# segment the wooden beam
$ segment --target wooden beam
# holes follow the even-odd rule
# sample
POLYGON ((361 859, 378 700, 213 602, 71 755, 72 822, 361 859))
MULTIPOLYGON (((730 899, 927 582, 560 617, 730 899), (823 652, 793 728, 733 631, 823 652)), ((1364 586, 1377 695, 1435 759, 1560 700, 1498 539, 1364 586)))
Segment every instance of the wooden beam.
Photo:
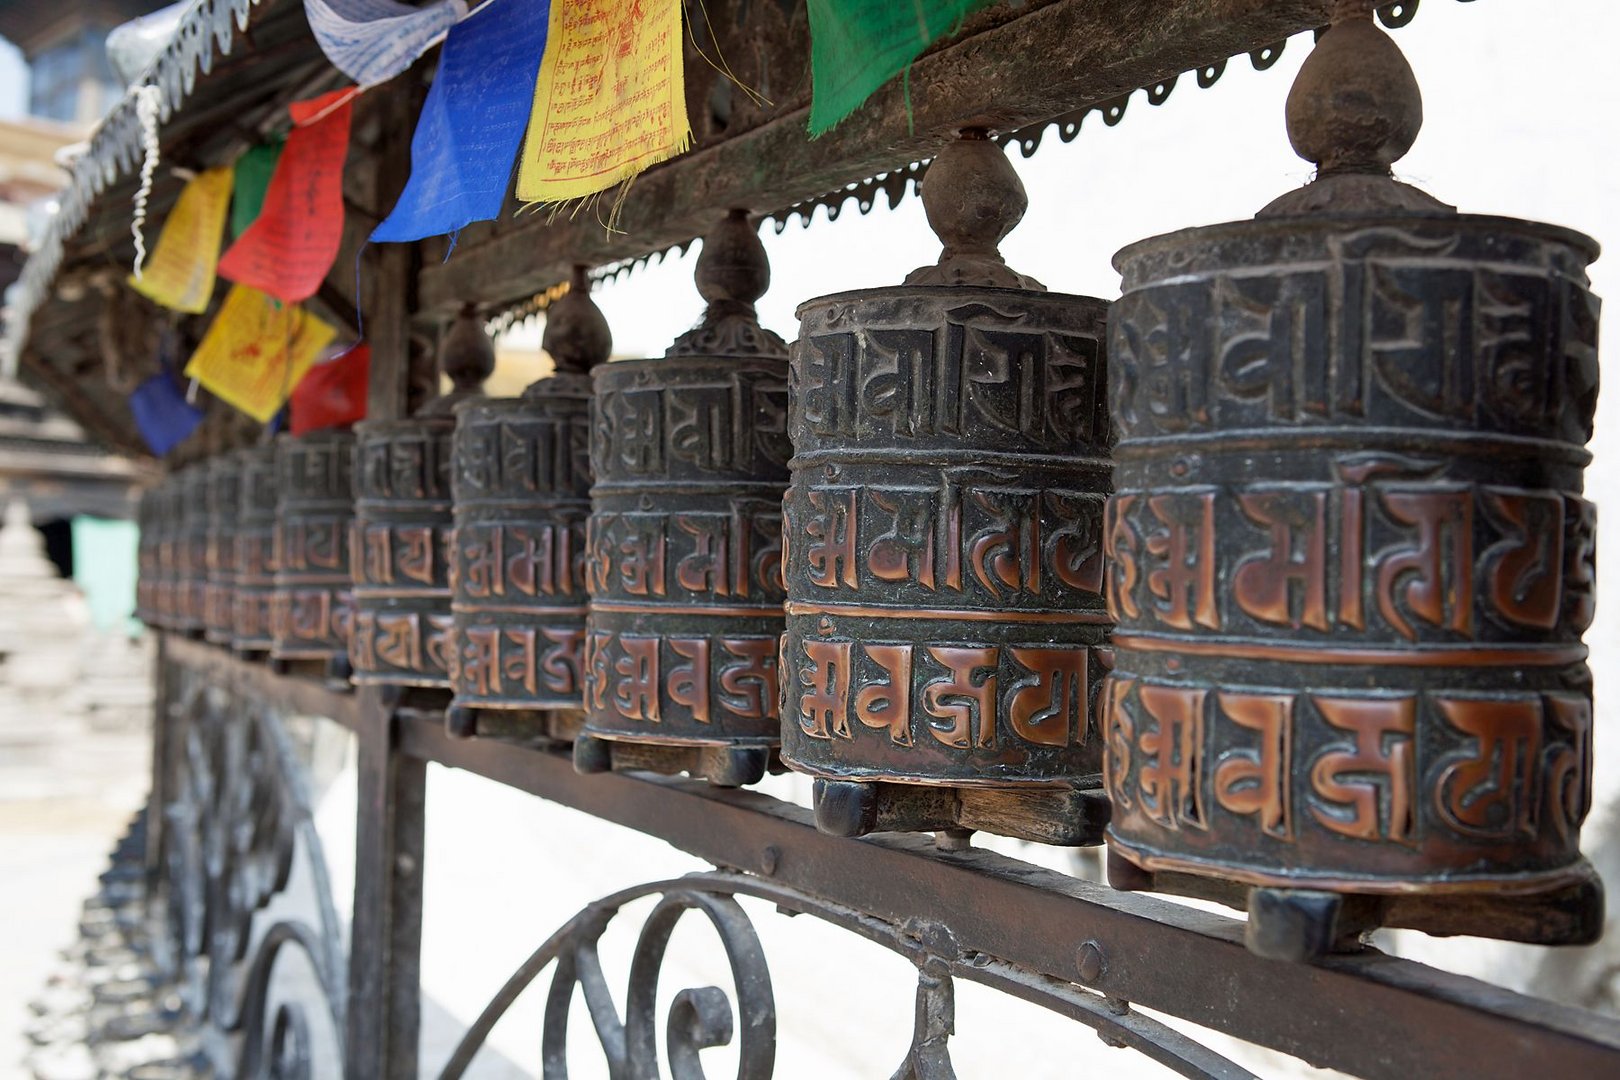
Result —
POLYGON ((965 126, 983 126, 1005 131, 1040 122, 1325 24, 1331 0, 1061 0, 945 46, 917 60, 910 73, 910 125, 901 80, 893 80, 835 130, 812 142, 806 131, 808 107, 798 106, 734 138, 692 152, 637 177, 625 198, 615 233, 609 235, 590 213, 548 222, 543 214, 528 216, 491 233, 468 230, 451 259, 422 268, 420 290, 422 316, 442 319, 467 298, 495 306, 522 300, 563 280, 574 262, 599 265, 656 251, 703 234, 728 207, 766 214, 933 154, 944 137, 965 126))

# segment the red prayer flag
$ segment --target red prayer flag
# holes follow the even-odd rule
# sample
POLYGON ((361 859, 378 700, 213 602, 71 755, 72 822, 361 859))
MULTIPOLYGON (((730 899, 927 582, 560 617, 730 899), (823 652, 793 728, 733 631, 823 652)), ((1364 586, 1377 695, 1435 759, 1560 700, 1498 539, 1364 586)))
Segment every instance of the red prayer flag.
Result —
POLYGON ((342 174, 349 138, 354 87, 288 106, 294 124, 268 186, 260 215, 232 245, 219 262, 218 274, 230 281, 250 286, 285 302, 298 303, 315 294, 331 267, 339 248, 343 223, 342 174))
POLYGON ((289 404, 291 434, 296 435, 319 430, 346 427, 365 418, 370 352, 368 343, 363 342, 346 352, 311 367, 292 393, 289 404))

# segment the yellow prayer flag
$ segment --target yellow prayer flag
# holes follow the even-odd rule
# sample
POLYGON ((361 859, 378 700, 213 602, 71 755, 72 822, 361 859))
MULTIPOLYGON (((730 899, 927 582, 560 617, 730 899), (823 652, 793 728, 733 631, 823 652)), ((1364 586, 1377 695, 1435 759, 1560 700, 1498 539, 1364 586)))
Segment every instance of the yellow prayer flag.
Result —
POLYGON ((548 36, 520 166, 516 194, 527 202, 555 202, 594 194, 684 151, 691 141, 685 100, 680 0, 556 0, 551 4, 548 36))
POLYGON ((199 173, 185 186, 167 219, 151 256, 144 262, 140 279, 131 274, 129 284, 139 293, 164 306, 191 314, 203 313, 211 299, 222 238, 222 232, 233 185, 233 169, 219 168, 199 173))
POLYGON ((333 340, 336 330, 298 305, 285 305, 250 287, 237 285, 232 288, 184 372, 222 399, 262 423, 268 422, 287 399, 321 351, 333 340))

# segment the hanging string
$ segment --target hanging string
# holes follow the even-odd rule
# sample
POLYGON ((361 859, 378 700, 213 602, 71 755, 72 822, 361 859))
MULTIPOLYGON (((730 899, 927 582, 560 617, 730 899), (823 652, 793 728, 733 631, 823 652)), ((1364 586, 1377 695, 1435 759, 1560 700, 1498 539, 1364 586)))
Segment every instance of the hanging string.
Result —
POLYGON ((147 253, 143 233, 149 200, 161 150, 157 127, 163 92, 156 86, 145 84, 134 88, 136 113, 143 146, 143 159, 140 174, 140 184, 135 196, 132 228, 135 251, 133 274, 136 280, 141 280, 144 261, 147 253))

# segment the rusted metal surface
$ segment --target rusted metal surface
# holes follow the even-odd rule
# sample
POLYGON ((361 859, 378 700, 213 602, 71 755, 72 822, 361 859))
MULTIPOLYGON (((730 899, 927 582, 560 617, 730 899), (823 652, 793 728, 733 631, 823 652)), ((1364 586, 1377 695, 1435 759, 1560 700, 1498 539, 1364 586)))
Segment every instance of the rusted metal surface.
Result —
POLYGON ((278 503, 274 535, 275 585, 272 656, 278 659, 307 659, 347 663, 353 604, 350 564, 351 533, 354 517, 354 436, 346 431, 324 431, 278 438, 275 451, 278 503))
POLYGON ((474 400, 457 406, 452 486, 455 508, 455 538, 451 565, 452 608, 455 636, 454 709, 580 709, 584 703, 582 662, 586 607, 584 572, 586 521, 590 512, 590 368, 606 359, 612 347, 606 321, 590 299, 581 267, 573 290, 554 304, 547 320, 545 346, 557 364, 556 373, 531 385, 518 398, 474 400))
POLYGON ((239 470, 239 508, 234 569, 235 581, 232 647, 240 652, 265 653, 272 647, 271 613, 274 591, 273 537, 276 518, 276 478, 273 446, 266 445, 236 452, 234 456, 239 470))
MULTIPOLYGON (((1427 208, 1387 172, 1416 132, 1413 104, 1383 59, 1368 94, 1290 103, 1290 134, 1324 167, 1320 180, 1258 218, 1139 242, 1117 256, 1125 288, 1111 315, 1114 418, 1120 429, 1118 488, 1107 517, 1108 603, 1118 620, 1116 668, 1106 691, 1111 850, 1143 869, 1358 896, 1471 894, 1523 909, 1512 897, 1547 896, 1546 918, 1472 924, 1472 932, 1542 941, 1588 941, 1601 930, 1601 890, 1577 848, 1591 793, 1593 693, 1581 638, 1594 613, 1594 508, 1581 495, 1597 390, 1597 306, 1584 273, 1596 244, 1566 229, 1427 208), (1327 113, 1349 99, 1360 103, 1354 121, 1327 113)), ((1444 905, 1429 905, 1402 924, 1454 930, 1444 905)), ((1377 48, 1371 22, 1357 19, 1352 49, 1377 48)), ((1317 51, 1345 47, 1336 26, 1317 51)))
POLYGON ((229 646, 234 630, 236 540, 240 508, 240 468, 238 459, 228 454, 207 461, 207 524, 205 570, 205 635, 210 642, 229 646))
MULTIPOLYGON (((784 759, 792 768, 828 779, 967 787, 1100 786, 1101 747, 1090 716, 1105 664, 1108 621, 1102 599, 1101 517, 1111 478, 1101 300, 1049 293, 1004 265, 996 246, 1024 213, 1023 190, 998 146, 978 136, 949 145, 931 170, 922 197, 945 248, 939 264, 912 273, 906 285, 822 297, 804 304, 792 373, 793 482, 785 502, 787 630, 783 643, 784 759)), ((1098 843, 1098 819, 1068 838, 1098 843)))
MULTIPOLYGON (((758 237, 739 213, 709 234, 697 271, 699 290, 710 304, 702 324, 678 340, 663 358, 605 364, 596 369, 590 458, 594 479, 587 546, 586 734, 595 738, 674 747, 716 747, 736 752, 737 772, 720 769, 726 782, 757 781, 778 738, 777 648, 782 629, 781 496, 787 482, 787 346, 758 325, 753 303, 768 287, 769 273, 758 237)), ((579 744, 581 767, 604 765, 590 743, 579 744)))

